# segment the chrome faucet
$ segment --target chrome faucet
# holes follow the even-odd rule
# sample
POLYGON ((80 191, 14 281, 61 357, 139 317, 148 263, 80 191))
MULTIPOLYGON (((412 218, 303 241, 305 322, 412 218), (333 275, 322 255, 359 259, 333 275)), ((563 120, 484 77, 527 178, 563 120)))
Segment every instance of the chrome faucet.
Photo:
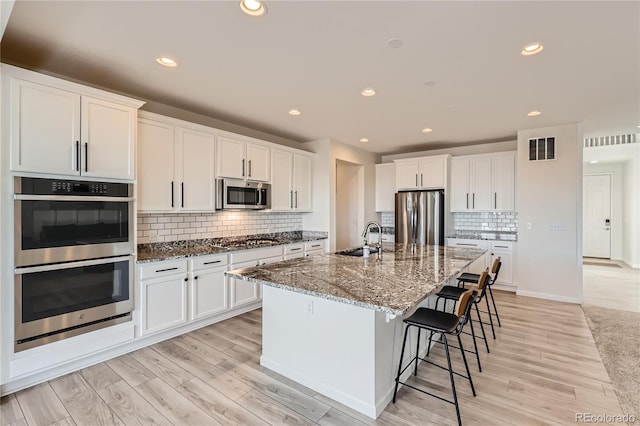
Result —
POLYGON ((382 260, 382 230, 380 224, 374 221, 370 221, 372 222, 367 223, 362 234, 362 236, 365 240, 366 241, 370 226, 373 225, 377 226, 378 230, 378 253, 377 260, 380 261, 382 260))

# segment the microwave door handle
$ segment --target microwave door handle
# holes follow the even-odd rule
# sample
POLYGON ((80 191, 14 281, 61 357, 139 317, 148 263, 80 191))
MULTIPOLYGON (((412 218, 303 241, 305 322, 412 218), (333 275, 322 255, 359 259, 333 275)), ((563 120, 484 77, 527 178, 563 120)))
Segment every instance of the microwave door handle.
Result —
POLYGON ((257 190, 258 194, 258 197, 257 204, 255 205, 259 206, 261 205, 262 197, 262 190, 260 189, 257 190))

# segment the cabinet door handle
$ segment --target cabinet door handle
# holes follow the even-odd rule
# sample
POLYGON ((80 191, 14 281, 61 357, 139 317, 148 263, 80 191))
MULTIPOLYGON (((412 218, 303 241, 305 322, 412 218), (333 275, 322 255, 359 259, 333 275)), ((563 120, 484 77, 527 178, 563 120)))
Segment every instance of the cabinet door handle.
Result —
POLYGON ((181 185, 181 207, 184 208, 184 182, 182 182, 181 185))
POLYGON ((497 209, 497 192, 494 192, 494 208, 497 209))
POLYGON ((76 150, 75 155, 76 165, 75 170, 80 171, 80 145, 79 141, 76 141, 76 150))
POLYGON ((197 280, 198 278, 198 276, 194 276, 194 280, 197 280))
POLYGON ((242 163, 242 175, 244 178, 245 174, 245 161, 243 158, 242 163))
POLYGON ((252 160, 248 160, 248 177, 251 177, 252 175, 252 160))
POLYGON ((156 273, 165 272, 173 270, 177 270, 179 268, 177 267, 174 267, 170 268, 160 269, 155 271, 156 273))
POLYGON ((421 172, 420 177, 420 185, 421 187, 424 186, 423 181, 423 175, 421 172))
POLYGON ((418 187, 418 174, 414 175, 416 176, 416 187, 418 187))
POLYGON ((184 282, 187 282, 188 281, 188 277, 185 277, 184 280, 184 282))
POLYGON ((85 172, 88 172, 88 144, 89 143, 85 142, 85 172))
POLYGON ((203 262, 203 265, 207 265, 212 264, 221 263, 221 260, 217 260, 215 261, 203 262))
POLYGON ((470 194, 466 193, 466 208, 469 209, 469 195, 470 194))
POLYGON ((295 208, 298 208, 298 191, 296 191, 298 190, 294 191, 295 195, 295 208))
POLYGON ((293 191, 290 191, 290 208, 293 208, 293 191))
POLYGON ((174 205, 174 181, 172 181, 171 184, 171 206, 173 209, 174 205))
POLYGON ((472 193, 472 208, 475 209, 475 193, 472 193))

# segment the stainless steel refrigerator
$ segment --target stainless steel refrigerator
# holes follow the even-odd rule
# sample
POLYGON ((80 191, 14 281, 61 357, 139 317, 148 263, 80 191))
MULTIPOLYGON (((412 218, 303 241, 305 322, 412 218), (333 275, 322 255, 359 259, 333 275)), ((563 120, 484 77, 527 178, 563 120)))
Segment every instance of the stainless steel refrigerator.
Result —
POLYGON ((400 192, 396 193, 395 204, 395 242, 399 243, 416 244, 445 245, 444 236, 444 190, 432 190, 430 191, 422 191, 400 192))

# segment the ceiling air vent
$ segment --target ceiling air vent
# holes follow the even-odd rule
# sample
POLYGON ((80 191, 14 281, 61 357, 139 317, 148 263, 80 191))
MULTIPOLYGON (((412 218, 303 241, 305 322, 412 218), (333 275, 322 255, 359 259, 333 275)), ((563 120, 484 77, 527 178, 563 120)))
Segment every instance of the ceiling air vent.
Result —
POLYGON ((547 137, 545 138, 535 138, 529 139, 529 161, 537 161, 552 160, 556 159, 555 152, 555 137, 547 137))
POLYGON ((618 135, 587 138, 584 139, 584 148, 607 146, 616 145, 623 145, 627 144, 638 143, 640 139, 640 135, 631 133, 632 134, 624 134, 618 135))

